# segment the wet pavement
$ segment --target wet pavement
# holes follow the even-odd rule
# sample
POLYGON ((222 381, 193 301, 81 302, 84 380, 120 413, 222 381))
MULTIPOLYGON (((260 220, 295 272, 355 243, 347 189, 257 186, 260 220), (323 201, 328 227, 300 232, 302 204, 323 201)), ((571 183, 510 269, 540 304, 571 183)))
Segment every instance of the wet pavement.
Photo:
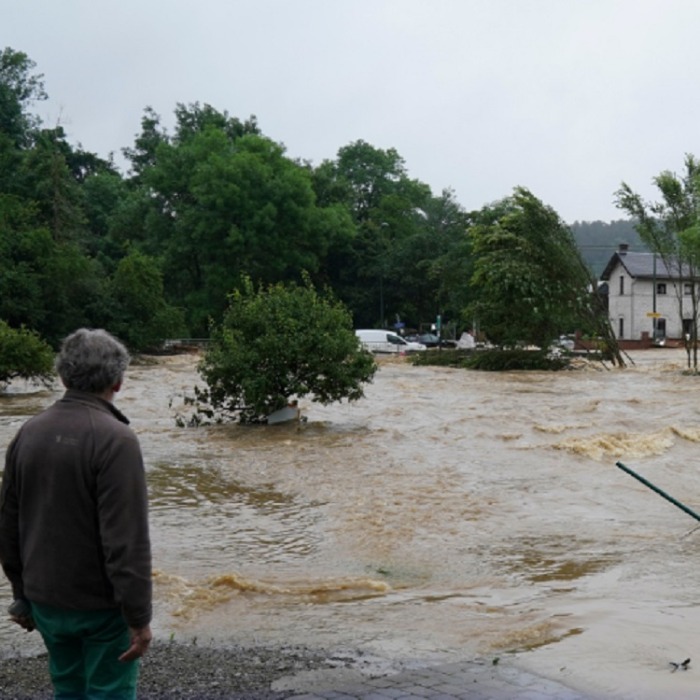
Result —
POLYGON ((433 700, 593 700, 593 696, 582 694, 554 681, 546 679, 506 665, 465 661, 402 672, 394 675, 352 681, 328 684, 320 680, 315 687, 285 697, 294 700, 419 700, 429 698, 433 700))

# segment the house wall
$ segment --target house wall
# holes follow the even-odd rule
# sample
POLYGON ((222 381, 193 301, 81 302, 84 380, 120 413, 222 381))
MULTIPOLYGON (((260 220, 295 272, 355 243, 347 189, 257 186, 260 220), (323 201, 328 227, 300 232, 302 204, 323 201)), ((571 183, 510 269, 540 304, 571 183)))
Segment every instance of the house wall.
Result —
MULTIPOLYGON (((654 310, 654 280, 642 278, 638 279, 632 278, 620 264, 614 268, 609 280, 609 314, 616 337, 621 340, 643 340, 645 332, 652 340, 654 327, 653 319, 646 315, 654 310), (620 318, 624 322, 623 334, 620 338, 620 318), (623 278, 623 292, 620 294, 620 278, 623 278)), ((677 295, 672 283, 665 279, 657 279, 656 284, 666 284, 666 294, 656 294, 656 310, 666 322, 666 337, 670 339, 681 339, 683 334, 683 325, 680 317, 677 295)), ((687 294, 687 317, 691 316, 690 296, 687 294)))

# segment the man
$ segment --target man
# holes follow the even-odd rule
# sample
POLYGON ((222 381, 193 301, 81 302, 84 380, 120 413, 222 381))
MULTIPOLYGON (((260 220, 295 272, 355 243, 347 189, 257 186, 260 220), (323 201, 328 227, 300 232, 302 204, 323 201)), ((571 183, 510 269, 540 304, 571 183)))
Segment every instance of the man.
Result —
POLYGON ((139 659, 146 651, 151 640, 151 560, 145 475, 139 443, 126 418, 111 403, 119 390, 130 358, 124 346, 104 330, 81 329, 64 339, 55 367, 67 391, 60 400, 22 426, 8 448, 0 496, 0 562, 12 586, 15 602, 9 611, 13 620, 30 631, 36 625, 48 649, 50 670, 56 699, 85 700, 131 700, 135 698, 139 659))

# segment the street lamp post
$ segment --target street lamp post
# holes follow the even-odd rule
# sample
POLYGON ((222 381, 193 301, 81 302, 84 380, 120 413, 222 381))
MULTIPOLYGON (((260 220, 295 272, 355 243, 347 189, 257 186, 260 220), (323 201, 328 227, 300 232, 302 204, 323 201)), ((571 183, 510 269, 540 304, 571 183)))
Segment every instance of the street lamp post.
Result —
POLYGON ((385 319, 384 296, 384 279, 386 246, 384 244, 384 235, 383 230, 388 229, 389 225, 387 222, 381 222, 379 231, 380 239, 379 282, 380 324, 382 328, 386 327, 385 319))
POLYGON ((385 328, 384 315, 384 302, 383 279, 383 263, 381 270, 380 268, 379 287, 380 321, 381 328, 385 328))

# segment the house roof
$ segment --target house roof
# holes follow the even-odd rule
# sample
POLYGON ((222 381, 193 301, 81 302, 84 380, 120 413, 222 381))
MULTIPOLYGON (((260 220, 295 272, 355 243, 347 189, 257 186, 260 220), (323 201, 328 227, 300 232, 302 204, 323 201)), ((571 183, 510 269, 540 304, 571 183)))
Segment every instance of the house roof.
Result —
MULTIPOLYGON (((679 279, 679 269, 672 265, 670 270, 658 254, 647 252, 618 252, 614 253, 601 275, 600 280, 608 281, 617 266, 621 265, 630 276, 634 278, 679 279)), ((687 266, 683 266, 680 277, 688 277, 687 266)))

